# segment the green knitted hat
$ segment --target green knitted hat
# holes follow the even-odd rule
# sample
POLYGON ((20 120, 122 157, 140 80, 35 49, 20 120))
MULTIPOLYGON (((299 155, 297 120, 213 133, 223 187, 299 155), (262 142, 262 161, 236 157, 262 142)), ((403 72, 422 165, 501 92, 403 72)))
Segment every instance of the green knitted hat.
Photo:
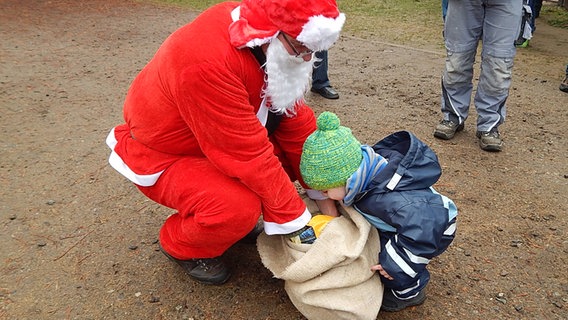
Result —
POLYGON ((317 190, 326 190, 344 185, 346 181, 358 168, 362 160, 361 143, 352 135, 352 131, 348 128, 340 125, 340 120, 334 113, 328 112, 324 112, 317 118, 317 130, 310 135, 305 142, 303 148, 300 165, 300 171, 305 182, 310 188, 317 190))

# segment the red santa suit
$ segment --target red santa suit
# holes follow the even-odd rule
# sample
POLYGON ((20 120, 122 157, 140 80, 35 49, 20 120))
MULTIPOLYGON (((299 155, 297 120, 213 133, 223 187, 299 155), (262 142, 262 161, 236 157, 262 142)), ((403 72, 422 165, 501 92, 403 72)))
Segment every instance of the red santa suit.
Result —
POLYGON ((177 259, 206 258, 219 256, 251 230, 262 213, 265 230, 268 234, 285 234, 299 229, 307 223, 311 216, 292 182, 300 178, 299 165, 303 142, 316 129, 314 112, 301 101, 297 106, 295 116, 282 116, 278 128, 269 136, 265 127, 267 102, 263 98, 262 90, 265 85, 265 73, 249 47, 238 48, 230 41, 229 27, 233 21, 231 14, 239 4, 232 2, 217 5, 205 11, 192 22, 182 27, 169 36, 151 60, 133 81, 127 95, 124 106, 125 123, 114 128, 107 137, 107 144, 112 150, 109 161, 112 166, 135 184, 149 198, 165 206, 175 209, 176 213, 167 218, 160 232, 160 245, 177 259))

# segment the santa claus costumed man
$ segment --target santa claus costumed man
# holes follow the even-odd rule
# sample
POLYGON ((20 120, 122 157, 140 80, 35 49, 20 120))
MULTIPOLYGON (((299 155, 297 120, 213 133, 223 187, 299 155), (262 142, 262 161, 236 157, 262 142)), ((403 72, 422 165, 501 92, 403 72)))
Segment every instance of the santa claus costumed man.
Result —
MULTIPOLYGON (((201 13, 196 19, 171 34, 132 83, 125 100, 123 114, 126 122, 112 129, 106 141, 112 152, 109 159, 111 166, 135 184, 144 195, 158 203, 174 209, 175 213, 167 218, 159 233, 160 247, 166 256, 180 265, 192 279, 209 284, 221 284, 228 280, 231 273, 220 257, 227 249, 253 231, 261 214, 266 234, 289 234, 304 227, 311 217, 292 181, 299 180, 302 184, 299 166, 303 142, 316 129, 314 112, 304 103, 303 96, 309 88, 314 58, 313 52, 329 49, 338 38, 345 19, 334 0, 244 0, 217 4, 201 13)), ((334 202, 309 189, 307 194, 318 201, 322 213, 328 213, 334 202)))

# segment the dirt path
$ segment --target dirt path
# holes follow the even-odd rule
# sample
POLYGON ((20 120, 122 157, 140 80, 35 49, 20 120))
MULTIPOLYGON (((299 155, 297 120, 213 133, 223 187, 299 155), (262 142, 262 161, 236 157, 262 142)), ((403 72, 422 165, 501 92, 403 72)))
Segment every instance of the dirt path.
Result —
MULTIPOLYGON (((157 250, 157 233, 169 210, 148 201, 107 165, 108 150, 103 142, 109 130, 121 121, 121 105, 130 82, 168 35, 196 15, 190 10, 117 0, 70 1, 1 0, 0 5, 0 121, 2 133, 0 152, 1 209, 0 252, 0 319, 303 319, 287 298, 281 281, 273 278, 261 264, 254 246, 237 245, 226 254, 235 274, 225 286, 216 287, 198 285, 187 278, 157 250)), ((557 90, 568 56, 568 31, 540 24, 530 48, 519 51, 516 62, 507 123, 501 128, 506 142, 505 151, 494 155, 478 149, 472 120, 467 123, 465 132, 449 143, 433 139, 432 128, 439 119, 439 79, 443 64, 443 52, 436 49, 371 42, 345 34, 330 53, 330 77, 342 98, 329 102, 308 93, 308 99, 317 113, 327 110, 336 112, 362 142, 372 143, 395 130, 410 129, 437 151, 445 171, 436 189, 452 197, 460 209, 458 236, 448 252, 430 263, 432 276, 425 305, 395 314, 380 313, 382 319, 568 319, 568 243, 566 239, 568 224, 568 153, 567 142, 568 95, 557 90)))

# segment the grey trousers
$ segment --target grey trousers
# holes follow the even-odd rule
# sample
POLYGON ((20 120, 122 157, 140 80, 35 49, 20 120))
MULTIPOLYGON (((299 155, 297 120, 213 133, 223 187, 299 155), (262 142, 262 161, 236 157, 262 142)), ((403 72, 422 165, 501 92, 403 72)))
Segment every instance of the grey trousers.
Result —
POLYGON ((444 73, 442 77, 442 94, 441 109, 445 120, 452 120, 462 124, 468 117, 473 89, 474 66, 479 42, 482 43, 480 75, 474 100, 474 104, 478 115, 477 126, 477 131, 489 131, 496 128, 505 121, 506 113, 506 102, 511 84, 513 62, 516 51, 514 44, 520 30, 522 14, 522 0, 449 0, 447 15, 445 19, 444 34, 447 53, 444 73))

